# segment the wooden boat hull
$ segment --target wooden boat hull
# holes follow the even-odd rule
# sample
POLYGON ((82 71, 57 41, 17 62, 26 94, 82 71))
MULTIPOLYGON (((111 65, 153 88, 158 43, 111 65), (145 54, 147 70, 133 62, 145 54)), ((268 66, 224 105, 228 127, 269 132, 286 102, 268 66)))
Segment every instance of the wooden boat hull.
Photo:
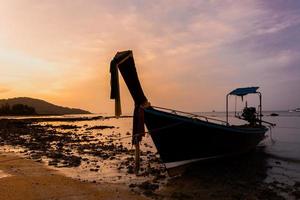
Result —
POLYGON ((222 125, 201 120, 178 115, 151 108, 146 108, 144 114, 146 127, 147 127, 154 143, 162 160, 168 169, 194 162, 209 159, 214 159, 222 157, 235 155, 247 152, 255 148, 260 141, 264 139, 267 128, 263 126, 255 128, 222 125))

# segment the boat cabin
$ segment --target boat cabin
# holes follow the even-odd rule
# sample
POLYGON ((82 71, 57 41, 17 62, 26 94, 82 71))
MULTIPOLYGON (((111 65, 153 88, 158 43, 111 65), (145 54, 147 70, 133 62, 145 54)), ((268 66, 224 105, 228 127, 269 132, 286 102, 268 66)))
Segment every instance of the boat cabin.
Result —
MULTIPOLYGON (((243 101, 243 97, 249 94, 257 94, 259 98, 259 99, 258 112, 255 107, 248 107, 247 102, 242 112, 242 115, 238 115, 236 111, 236 105, 235 108, 235 117, 236 117, 243 120, 248 121, 250 126, 257 126, 257 125, 261 126, 262 120, 262 97, 261 93, 257 91, 260 88, 258 87, 246 87, 242 88, 238 88, 232 91, 228 94, 226 96, 226 121, 227 125, 229 125, 228 118, 228 100, 229 96, 237 96, 242 98, 243 101)), ((236 104, 236 98, 235 100, 235 106, 236 104)))

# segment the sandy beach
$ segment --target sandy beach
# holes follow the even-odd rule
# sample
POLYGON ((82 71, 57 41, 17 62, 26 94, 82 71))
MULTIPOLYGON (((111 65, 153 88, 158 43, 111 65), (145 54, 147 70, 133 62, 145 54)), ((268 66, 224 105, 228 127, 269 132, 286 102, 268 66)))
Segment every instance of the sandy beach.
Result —
POLYGON ((79 181, 62 175, 56 171, 45 167, 43 164, 9 154, 4 154, 0 153, 0 200, 22 200, 26 199, 28 200, 55 199, 59 200, 76 199, 94 200, 103 199, 137 199, 142 200, 146 198, 129 191, 127 187, 121 184, 103 184, 79 181))

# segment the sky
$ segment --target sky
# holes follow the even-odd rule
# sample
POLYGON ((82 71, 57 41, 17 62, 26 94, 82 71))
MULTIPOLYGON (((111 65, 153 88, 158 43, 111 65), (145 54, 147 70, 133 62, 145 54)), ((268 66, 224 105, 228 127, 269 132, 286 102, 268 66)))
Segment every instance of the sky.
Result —
MULTIPOLYGON (((25 96, 43 99, 59 105, 82 108, 97 113, 113 113, 114 103, 109 99, 110 85, 109 64, 116 52, 129 49, 133 50, 138 72, 145 94, 152 105, 160 106, 188 111, 200 111, 225 110, 225 95, 236 87, 259 86, 263 96, 263 109, 268 110, 285 110, 300 107, 300 0, 246 0, 242 1, 220 0, 107 0, 0 0, 0 98, 7 98, 25 96)), ((122 106, 124 112, 132 112, 133 101, 123 81, 120 77, 122 106)))

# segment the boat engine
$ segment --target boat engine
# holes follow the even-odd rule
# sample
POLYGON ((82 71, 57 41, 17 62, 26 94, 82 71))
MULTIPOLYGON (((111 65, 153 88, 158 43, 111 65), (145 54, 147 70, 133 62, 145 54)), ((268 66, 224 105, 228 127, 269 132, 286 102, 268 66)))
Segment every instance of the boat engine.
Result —
POLYGON ((254 107, 245 107, 243 110, 242 116, 244 119, 245 120, 249 122, 251 126, 252 125, 255 125, 258 120, 256 114, 257 114, 256 112, 256 108, 254 107))

